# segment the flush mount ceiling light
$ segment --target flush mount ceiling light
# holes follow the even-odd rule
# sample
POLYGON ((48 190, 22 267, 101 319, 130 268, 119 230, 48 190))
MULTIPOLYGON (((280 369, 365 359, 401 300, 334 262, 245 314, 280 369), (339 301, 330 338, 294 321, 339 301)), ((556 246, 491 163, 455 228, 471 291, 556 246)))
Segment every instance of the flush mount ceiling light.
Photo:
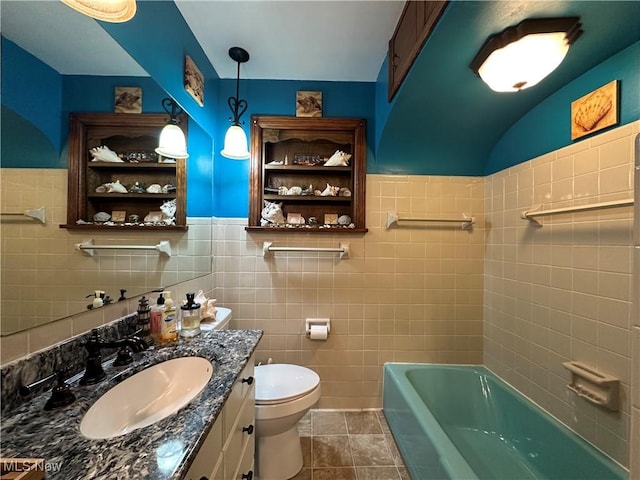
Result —
POLYGON ((534 86, 558 67, 566 55, 570 46, 582 33, 579 17, 565 17, 567 18, 527 19, 514 26, 507 28, 500 33, 490 36, 472 61, 470 67, 495 92, 515 92, 534 86))
POLYGON ((224 146, 221 155, 228 158, 236 160, 242 160, 250 158, 246 134, 240 125, 244 123, 239 121, 242 115, 246 110, 248 105, 245 99, 239 99, 240 64, 249 61, 249 53, 241 47, 233 47, 229 49, 228 55, 237 63, 236 97, 228 97, 228 104, 233 116, 228 118, 232 123, 225 135, 224 146))
POLYGON ((176 159, 185 158, 189 156, 186 149, 186 141, 184 133, 180 126, 177 118, 183 111, 173 99, 165 97, 162 101, 162 105, 164 109, 170 116, 168 123, 162 130, 160 135, 159 144, 155 151, 162 156, 176 159))
POLYGON ((66 5, 83 14, 96 19, 108 22, 117 23, 125 22, 133 18, 136 12, 136 0, 60 0, 66 5))

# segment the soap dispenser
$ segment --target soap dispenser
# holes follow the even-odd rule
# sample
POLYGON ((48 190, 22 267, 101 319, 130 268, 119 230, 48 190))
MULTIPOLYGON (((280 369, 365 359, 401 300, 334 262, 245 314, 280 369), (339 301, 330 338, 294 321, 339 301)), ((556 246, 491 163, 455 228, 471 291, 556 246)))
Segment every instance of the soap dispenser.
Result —
POLYGON ((102 307, 104 304, 104 300, 105 292, 100 290, 95 290, 95 292, 86 296, 86 298, 94 297, 92 304, 88 305, 87 308, 89 309, 93 309, 102 307))
POLYGON ((137 327, 142 330, 140 335, 146 340, 150 339, 151 333, 150 315, 151 309, 148 300, 146 296, 142 296, 139 300, 139 303, 137 311, 137 327))
POLYGON ((157 301, 156 305, 151 308, 150 317, 151 336, 156 343, 160 343, 162 330, 163 313, 165 309, 165 305, 164 292, 160 292, 157 301))
POLYGON ((180 336, 186 338, 194 337, 200 334, 200 323, 201 319, 200 312, 200 304, 194 301, 195 293, 191 292, 186 294, 187 301, 180 307, 180 316, 181 314, 180 322, 181 326, 180 331, 180 336))
POLYGON ((177 324, 176 312, 171 295, 171 291, 165 291, 165 308, 163 312, 160 343, 166 343, 175 341, 178 339, 177 324))

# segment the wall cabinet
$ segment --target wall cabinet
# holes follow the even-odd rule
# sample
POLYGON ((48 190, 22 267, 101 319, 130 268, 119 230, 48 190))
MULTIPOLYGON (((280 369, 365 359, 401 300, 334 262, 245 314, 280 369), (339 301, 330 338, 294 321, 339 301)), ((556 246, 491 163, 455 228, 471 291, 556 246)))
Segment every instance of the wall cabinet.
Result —
POLYGON ((366 232, 365 213, 366 148, 364 119, 320 118, 267 116, 253 116, 251 120, 251 160, 249 214, 248 231, 290 232, 295 231, 333 233, 343 233, 366 232), (261 218, 265 202, 279 203, 286 223, 274 224, 261 224, 261 218), (325 162, 338 150, 351 155, 347 166, 324 166, 325 162), (333 195, 322 195, 330 186, 335 187, 333 195), (338 218, 343 223, 349 216, 352 225, 337 223, 338 218), (314 216, 316 223, 309 221, 314 216), (298 218, 304 219, 299 224, 298 218))
POLYGON ((246 480, 255 477, 254 470, 255 435, 255 415, 254 374, 255 354, 250 359, 232 388, 231 392, 207 437, 199 450, 186 475, 184 480, 246 480))
POLYGON ((388 57, 388 100, 391 101, 405 77, 426 40, 435 26, 449 1, 415 1, 411 0, 406 3, 393 35, 389 42, 388 57))
MULTIPOLYGON (((152 212, 159 212, 162 203, 176 199, 175 225, 166 225, 161 222, 145 223, 144 230, 161 229, 186 230, 186 168, 184 158, 174 161, 165 159, 155 153, 160 133, 169 118, 166 114, 76 113, 70 115, 69 144, 67 223, 61 227, 72 229, 99 229, 140 230, 145 216, 152 212), (106 146, 125 162, 92 161, 91 148, 106 146), (112 225, 94 221, 94 214, 104 211, 110 215, 114 212, 125 212, 125 221, 114 221, 112 225), (97 187, 118 181, 126 188, 127 193, 96 192, 97 187), (168 185, 176 188, 166 188, 164 193, 147 193, 146 188, 154 184, 164 187, 168 185), (128 222, 130 215, 138 215, 140 222, 128 222)), ((183 131, 187 132, 187 119, 184 115, 180 118, 183 131)))

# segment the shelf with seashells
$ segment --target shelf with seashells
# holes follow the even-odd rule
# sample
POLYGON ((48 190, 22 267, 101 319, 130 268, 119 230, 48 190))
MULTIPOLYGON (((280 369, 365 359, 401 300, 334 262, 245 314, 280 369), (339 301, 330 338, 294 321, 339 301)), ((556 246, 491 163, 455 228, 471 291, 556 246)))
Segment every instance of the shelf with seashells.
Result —
POLYGON ((366 154, 364 132, 364 119, 354 119, 254 116, 252 120, 252 161, 250 191, 250 209, 248 231, 288 232, 295 231, 333 233, 366 233, 364 206, 365 164, 366 154))
MULTIPOLYGON (((169 159, 156 154, 155 149, 160 131, 166 123, 166 114, 114 114, 104 113, 86 114, 71 114, 69 140, 69 168, 67 222, 62 228, 73 229, 106 229, 111 228, 139 230, 143 227, 147 229, 169 229, 186 230, 186 192, 184 159, 169 159)), ((182 128, 186 130, 186 118, 182 123, 182 128)))

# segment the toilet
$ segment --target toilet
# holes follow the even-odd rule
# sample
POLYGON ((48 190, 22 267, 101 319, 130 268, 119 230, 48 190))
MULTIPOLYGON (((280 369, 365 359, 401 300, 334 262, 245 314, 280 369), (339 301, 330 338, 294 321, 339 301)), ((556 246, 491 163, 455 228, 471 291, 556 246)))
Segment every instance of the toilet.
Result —
POLYGON ((255 410, 257 475, 259 480, 284 480, 292 478, 302 469, 303 463, 302 449, 297 428, 298 422, 320 398, 320 378, 315 372, 302 366, 287 364, 270 364, 255 366, 255 410))

